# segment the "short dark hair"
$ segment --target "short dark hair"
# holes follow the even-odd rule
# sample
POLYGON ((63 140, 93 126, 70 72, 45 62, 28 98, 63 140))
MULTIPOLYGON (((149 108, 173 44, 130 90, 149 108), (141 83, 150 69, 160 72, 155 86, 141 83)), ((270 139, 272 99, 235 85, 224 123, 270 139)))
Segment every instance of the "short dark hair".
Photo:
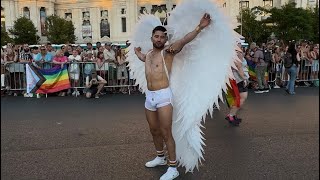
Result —
POLYGON ((165 27, 161 26, 158 26, 154 28, 152 32, 153 35, 156 31, 161 31, 165 33, 166 35, 166 31, 167 31, 165 27))

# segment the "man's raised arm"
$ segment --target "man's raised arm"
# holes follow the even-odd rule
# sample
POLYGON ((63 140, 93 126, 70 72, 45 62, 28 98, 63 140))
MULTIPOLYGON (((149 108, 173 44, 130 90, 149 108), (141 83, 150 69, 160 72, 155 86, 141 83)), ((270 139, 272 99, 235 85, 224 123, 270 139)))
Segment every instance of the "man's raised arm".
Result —
POLYGON ((144 62, 146 61, 146 55, 142 53, 141 52, 141 48, 139 47, 135 47, 134 49, 135 53, 140 60, 144 62))
POLYGON ((174 55, 182 50, 183 47, 194 39, 201 31, 203 29, 209 25, 211 21, 210 15, 206 13, 202 18, 200 21, 200 23, 196 28, 196 29, 189 33, 181 39, 175 42, 171 45, 169 47, 166 51, 169 53, 174 55))

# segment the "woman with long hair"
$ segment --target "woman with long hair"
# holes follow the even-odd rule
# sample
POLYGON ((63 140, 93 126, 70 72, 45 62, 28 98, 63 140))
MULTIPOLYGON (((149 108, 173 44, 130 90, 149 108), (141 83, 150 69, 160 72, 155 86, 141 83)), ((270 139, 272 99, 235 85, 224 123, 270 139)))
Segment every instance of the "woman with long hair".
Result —
POLYGON ((300 62, 300 57, 298 52, 297 51, 294 43, 291 43, 288 48, 288 50, 284 55, 284 65, 288 74, 290 78, 287 84, 286 88, 286 92, 291 95, 294 95, 295 93, 295 79, 296 81, 298 63, 300 62))

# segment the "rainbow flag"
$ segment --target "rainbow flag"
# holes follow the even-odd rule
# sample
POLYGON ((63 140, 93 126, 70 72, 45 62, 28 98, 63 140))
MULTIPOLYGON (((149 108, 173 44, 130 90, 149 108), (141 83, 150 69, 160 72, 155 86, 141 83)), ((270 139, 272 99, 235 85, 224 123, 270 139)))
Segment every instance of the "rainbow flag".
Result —
POLYGON ((235 80, 229 79, 231 87, 228 84, 228 87, 226 97, 227 104, 229 107, 230 108, 236 106, 236 107, 240 107, 240 94, 237 84, 235 80))
POLYGON ((256 79, 255 66, 256 66, 254 62, 250 60, 247 60, 248 67, 249 73, 250 78, 255 81, 256 81, 256 79))
POLYGON ((38 70, 34 65, 30 64, 26 64, 26 75, 27 89, 27 93, 35 93, 39 88, 45 81, 46 80, 45 78, 38 70))
POLYGON ((39 69, 39 71, 46 79, 46 80, 40 87, 36 92, 37 93, 44 94, 57 92, 63 90, 71 88, 68 72, 66 64, 61 70, 61 68, 60 66, 56 66, 50 69, 39 69))
MULTIPOLYGON (((248 67, 248 71, 250 78, 252 81, 256 81, 257 79, 256 75, 255 70, 256 65, 254 61, 248 60, 247 61, 248 67)), ((266 72, 265 74, 265 78, 268 82, 268 72, 266 72)))

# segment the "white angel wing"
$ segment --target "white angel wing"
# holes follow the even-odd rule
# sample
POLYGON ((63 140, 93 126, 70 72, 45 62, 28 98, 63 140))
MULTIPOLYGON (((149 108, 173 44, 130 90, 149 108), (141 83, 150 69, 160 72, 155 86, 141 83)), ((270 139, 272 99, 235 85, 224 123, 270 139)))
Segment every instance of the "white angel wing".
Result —
POLYGON ((145 67, 144 62, 140 61, 136 55, 135 54, 134 47, 140 47, 142 52, 142 53, 146 54, 147 52, 153 48, 152 41, 151 43, 152 30, 157 26, 158 26, 162 25, 160 19, 153 15, 148 15, 146 14, 141 16, 139 21, 136 26, 135 30, 130 41, 131 45, 129 46, 129 50, 127 55, 127 59, 129 63, 129 68, 133 73, 133 79, 136 79, 136 85, 139 85, 140 90, 144 93, 147 89, 147 84, 145 76, 145 67))
POLYGON ((204 151, 202 146, 205 145, 202 130, 202 120, 204 121, 208 111, 212 114, 214 103, 218 108, 218 98, 222 99, 222 90, 226 91, 226 83, 229 83, 229 78, 233 77, 231 66, 235 67, 233 61, 237 59, 235 51, 236 42, 239 38, 234 33, 229 20, 220 10, 216 5, 208 0, 184 0, 171 13, 168 19, 168 31, 171 35, 170 43, 182 38, 188 33, 194 30, 205 13, 209 13, 212 20, 211 24, 207 27, 191 42, 185 46, 179 54, 177 54, 173 62, 170 82, 170 86, 173 92, 173 104, 174 108, 173 117, 173 135, 176 142, 176 149, 178 164, 186 168, 186 172, 194 170, 202 160, 204 151))

